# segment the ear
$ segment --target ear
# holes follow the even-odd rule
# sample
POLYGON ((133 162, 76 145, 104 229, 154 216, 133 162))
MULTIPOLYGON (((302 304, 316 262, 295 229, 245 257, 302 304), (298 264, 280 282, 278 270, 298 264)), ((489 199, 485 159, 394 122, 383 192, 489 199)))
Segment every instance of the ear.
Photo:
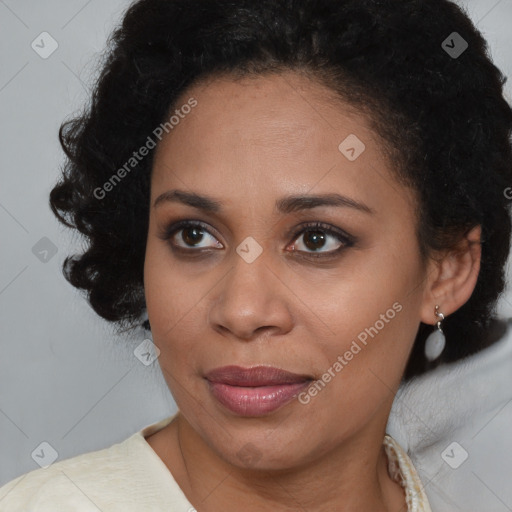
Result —
POLYGON ((439 310, 446 317, 457 310, 467 302, 471 296, 475 287, 479 273, 481 260, 481 225, 471 229, 455 247, 429 262, 428 279, 424 292, 424 296, 421 309, 421 321, 426 324, 434 325, 437 321, 434 311, 436 305, 439 305, 439 310))

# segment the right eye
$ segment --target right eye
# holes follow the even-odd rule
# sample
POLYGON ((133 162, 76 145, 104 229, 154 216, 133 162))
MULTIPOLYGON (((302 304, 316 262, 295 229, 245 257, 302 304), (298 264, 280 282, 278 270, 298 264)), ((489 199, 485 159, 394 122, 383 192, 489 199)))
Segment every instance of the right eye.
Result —
POLYGON ((181 221, 166 228, 164 233, 161 238, 168 241, 173 248, 178 248, 185 251, 193 251, 196 249, 223 248, 222 244, 216 240, 203 223, 196 221, 181 221), (200 244, 209 238, 215 243, 201 246, 200 244))

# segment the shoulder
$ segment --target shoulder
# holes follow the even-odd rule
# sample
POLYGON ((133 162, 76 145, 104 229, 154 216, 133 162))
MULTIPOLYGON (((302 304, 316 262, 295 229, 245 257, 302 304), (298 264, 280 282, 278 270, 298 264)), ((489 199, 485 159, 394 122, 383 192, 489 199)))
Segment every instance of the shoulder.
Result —
POLYGON ((46 468, 37 469, 16 478, 0 488, 0 512, 54 512, 59 509, 68 512, 97 512, 101 510, 111 512, 170 512, 174 511, 187 512, 193 509, 170 472, 163 462, 144 438, 160 430, 172 421, 174 415, 148 426, 121 442, 100 450, 86 453, 54 463, 46 468))
POLYGON ((135 485, 138 475, 137 460, 143 465, 147 465, 144 454, 144 440, 138 432, 122 442, 101 450, 86 453, 64 460, 56 462, 47 467, 34 470, 16 478, 0 488, 0 512, 19 512, 27 510, 40 512, 55 511, 55 504, 74 505, 69 510, 97 512, 100 502, 107 505, 111 500, 117 500, 119 491, 135 485))

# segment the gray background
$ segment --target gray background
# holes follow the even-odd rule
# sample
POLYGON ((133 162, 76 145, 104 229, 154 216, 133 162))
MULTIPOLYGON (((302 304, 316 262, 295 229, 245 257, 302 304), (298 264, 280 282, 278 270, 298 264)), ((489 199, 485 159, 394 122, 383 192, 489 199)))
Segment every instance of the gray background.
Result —
MULTIPOLYGON (((59 224, 48 207, 48 196, 64 158, 56 137, 61 121, 79 109, 88 97, 98 57, 111 30, 129 4, 126 0, 50 0, 44 1, 0 0, 0 218, 1 240, 0 289, 0 485, 21 474, 39 467, 30 455, 45 440, 57 450, 59 459, 102 448, 124 439, 144 426, 175 412, 175 405, 156 363, 145 367, 132 353, 145 337, 143 331, 127 336, 114 336, 111 325, 96 316, 85 300, 61 275, 61 266, 65 255, 80 251, 81 240, 59 224), (48 32, 58 43, 58 49, 45 60, 30 46, 42 32, 48 32), (45 262, 34 254, 33 247, 45 236, 56 246, 57 253, 45 262)), ((489 42, 495 63, 508 76, 512 76, 512 0, 470 0, 459 3, 467 7, 472 18, 489 42)), ((498 306, 500 316, 512 316, 512 294, 508 290, 498 306)), ((507 98, 512 97, 512 84, 507 84, 507 98)))

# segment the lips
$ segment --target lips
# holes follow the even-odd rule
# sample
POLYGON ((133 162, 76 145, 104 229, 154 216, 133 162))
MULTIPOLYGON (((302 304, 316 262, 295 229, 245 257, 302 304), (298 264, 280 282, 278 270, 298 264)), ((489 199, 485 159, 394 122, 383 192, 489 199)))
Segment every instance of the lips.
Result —
POLYGON ((209 389, 216 400, 231 412, 241 416, 260 416, 271 413, 293 400, 303 389, 309 385, 313 378, 308 375, 291 373, 281 369, 269 366, 258 366, 250 368, 244 368, 237 366, 227 366, 212 370, 205 375, 209 385, 209 389))
POLYGON ((251 387, 270 386, 284 384, 293 384, 312 380, 311 376, 295 374, 275 367, 265 366, 257 366, 250 368, 244 368, 237 366, 227 366, 215 369, 206 374, 206 378, 211 382, 221 383, 233 386, 251 387))

